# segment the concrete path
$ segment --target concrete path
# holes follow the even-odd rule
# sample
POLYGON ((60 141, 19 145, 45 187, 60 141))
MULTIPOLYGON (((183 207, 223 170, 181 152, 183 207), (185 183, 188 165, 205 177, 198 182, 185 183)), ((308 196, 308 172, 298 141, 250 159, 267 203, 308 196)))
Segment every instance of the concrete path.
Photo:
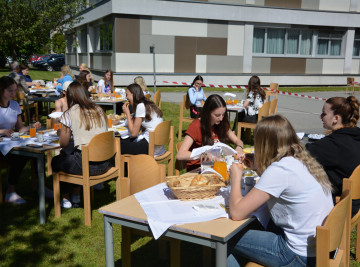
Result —
MULTIPOLYGON (((320 118, 324 101, 291 96, 279 95, 278 106, 278 113, 287 117, 297 132, 314 133, 325 133, 320 118)), ((183 92, 165 92, 161 94, 162 101, 180 104, 185 91, 183 92)), ((303 95, 313 96, 327 99, 331 97, 338 96, 347 97, 344 91, 331 91, 329 92, 307 92, 303 95)), ((245 95, 241 92, 236 93, 238 99, 244 99, 245 95)), ((223 96, 224 92, 208 92, 207 95, 216 94, 223 96)), ((355 96, 359 99, 358 93, 356 92, 355 96)))

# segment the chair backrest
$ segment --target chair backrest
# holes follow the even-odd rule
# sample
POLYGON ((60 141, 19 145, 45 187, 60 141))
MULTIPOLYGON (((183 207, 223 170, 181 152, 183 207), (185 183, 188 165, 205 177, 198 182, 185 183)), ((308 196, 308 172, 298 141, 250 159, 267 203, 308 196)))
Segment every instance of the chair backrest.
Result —
POLYGON ((160 90, 157 90, 153 97, 154 102, 161 110, 161 94, 160 90))
POLYGON ((117 148, 115 145, 115 139, 114 132, 112 131, 107 131, 109 132, 104 132, 96 135, 92 138, 88 144, 89 145, 84 145, 83 144, 82 149, 84 153, 84 149, 88 151, 88 161, 98 162, 107 160, 112 157, 116 152, 117 154, 117 148))
MULTIPOLYGON (((350 242, 346 239, 350 239, 350 232, 351 190, 345 190, 342 195, 340 202, 338 202, 329 214, 322 226, 317 226, 316 231, 316 266, 329 266, 334 263, 344 263, 347 261, 350 253, 349 248, 350 242), (338 250, 334 260, 329 258, 329 253, 336 250, 338 250)), ((345 179, 343 180, 348 180, 344 183, 349 183, 351 188, 351 180, 345 179)), ((337 265, 332 265, 330 266, 339 266, 337 265)))
POLYGON ((169 149, 170 151, 171 147, 173 152, 174 133, 173 126, 171 126, 171 121, 163 121, 162 123, 158 124, 154 131, 149 132, 149 154, 150 156, 154 156, 154 146, 157 145, 169 145, 169 149))
POLYGON ((360 199, 360 165, 358 165, 353 172, 349 178, 352 182, 351 184, 352 184, 351 198, 354 199, 360 199))
POLYGON ((354 78, 352 77, 348 77, 347 80, 347 85, 353 85, 354 83, 354 78))
POLYGON ((271 115, 276 115, 277 111, 277 107, 278 99, 272 99, 274 100, 270 101, 269 113, 269 117, 271 115))
POLYGON ((165 174, 165 165, 161 164, 157 164, 154 158, 148 155, 141 154, 143 155, 131 155, 121 156, 121 161, 123 165, 122 168, 123 170, 124 164, 127 164, 128 175, 127 177, 121 176, 121 199, 131 195, 155 185, 164 182, 165 174))
POLYGON ((271 91, 277 91, 279 87, 279 84, 277 83, 270 83, 270 87, 269 85, 271 91))
POLYGON ((258 117, 258 122, 262 120, 263 117, 267 117, 269 113, 270 103, 271 102, 265 102, 261 108, 259 108, 258 117))
MULTIPOLYGON (((180 160, 176 159, 175 162, 175 175, 180 175, 180 172, 186 168, 186 160, 180 160)), ((176 151, 178 152, 183 142, 178 142, 176 145, 176 151)))
POLYGON ((183 101, 186 109, 190 109, 191 102, 190 101, 188 94, 185 94, 183 97, 183 101))

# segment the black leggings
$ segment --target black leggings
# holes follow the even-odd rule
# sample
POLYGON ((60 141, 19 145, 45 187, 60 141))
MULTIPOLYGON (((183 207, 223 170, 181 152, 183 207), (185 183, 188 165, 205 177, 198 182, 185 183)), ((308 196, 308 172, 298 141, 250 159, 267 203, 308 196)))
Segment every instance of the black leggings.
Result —
POLYGON ((16 185, 18 181, 18 179, 26 164, 29 158, 24 156, 15 155, 9 154, 5 156, 3 156, 0 152, 0 161, 2 161, 7 162, 10 166, 10 168, 8 178, 8 184, 11 185, 16 185))
POLYGON ((149 149, 148 151, 149 144, 147 140, 145 138, 139 141, 140 142, 135 142, 136 139, 134 138, 131 139, 129 138, 125 139, 121 139, 121 154, 129 154, 133 155, 144 154, 148 154, 149 149))

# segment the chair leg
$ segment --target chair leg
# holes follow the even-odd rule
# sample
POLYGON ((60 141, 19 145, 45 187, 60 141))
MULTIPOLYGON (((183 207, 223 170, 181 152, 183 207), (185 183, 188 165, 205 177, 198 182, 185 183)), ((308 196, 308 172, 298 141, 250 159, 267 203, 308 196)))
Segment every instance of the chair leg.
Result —
POLYGON ((55 217, 60 218, 61 216, 60 198, 60 185, 59 176, 56 172, 53 176, 53 185, 54 197, 54 201, 55 217))
POLYGON ((120 188, 121 183, 120 176, 118 176, 118 178, 116 180, 116 199, 117 201, 121 199, 121 186, 120 188))
POLYGON ((241 131, 242 127, 238 124, 237 131, 237 136, 241 141, 241 131))
POLYGON ((174 163, 173 156, 172 154, 172 158, 169 160, 168 165, 168 174, 166 175, 170 176, 173 176, 174 163))
POLYGON ((90 192, 90 186, 87 184, 83 186, 83 191, 84 207, 84 211, 85 225, 87 226, 91 226, 91 209, 90 192))
POLYGON ((355 247, 356 251, 356 261, 359 262, 360 262, 360 224, 357 224, 356 229, 357 230, 356 243, 355 247))
POLYGON ((130 229, 124 226, 122 226, 121 229, 122 235, 121 248, 122 262, 122 266, 125 267, 130 267, 131 265, 131 253, 130 249, 131 233, 130 229))
POLYGON ((47 160, 47 166, 48 174, 46 175, 50 176, 52 174, 52 170, 51 163, 53 157, 53 153, 52 151, 48 151, 46 154, 47 160))
POLYGON ((180 242, 182 241, 175 239, 171 239, 170 242, 171 250, 170 255, 171 263, 171 267, 180 267, 180 242))
POLYGON ((178 141, 180 141, 182 136, 182 127, 183 121, 182 123, 182 118, 180 118, 179 122, 178 137, 178 141))

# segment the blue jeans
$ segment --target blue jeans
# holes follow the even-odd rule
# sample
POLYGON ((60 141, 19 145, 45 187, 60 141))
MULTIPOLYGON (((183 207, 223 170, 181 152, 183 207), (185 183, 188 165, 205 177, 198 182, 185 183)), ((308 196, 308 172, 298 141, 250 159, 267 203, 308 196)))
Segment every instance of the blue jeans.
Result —
POLYGON ((292 267, 315 266, 315 257, 309 258, 298 255, 291 250, 287 245, 285 240, 282 235, 279 235, 272 232, 253 230, 249 230, 243 234, 234 246, 229 248, 229 253, 227 261, 227 266, 245 266, 243 259, 248 260, 267 266, 285 266, 292 267))

